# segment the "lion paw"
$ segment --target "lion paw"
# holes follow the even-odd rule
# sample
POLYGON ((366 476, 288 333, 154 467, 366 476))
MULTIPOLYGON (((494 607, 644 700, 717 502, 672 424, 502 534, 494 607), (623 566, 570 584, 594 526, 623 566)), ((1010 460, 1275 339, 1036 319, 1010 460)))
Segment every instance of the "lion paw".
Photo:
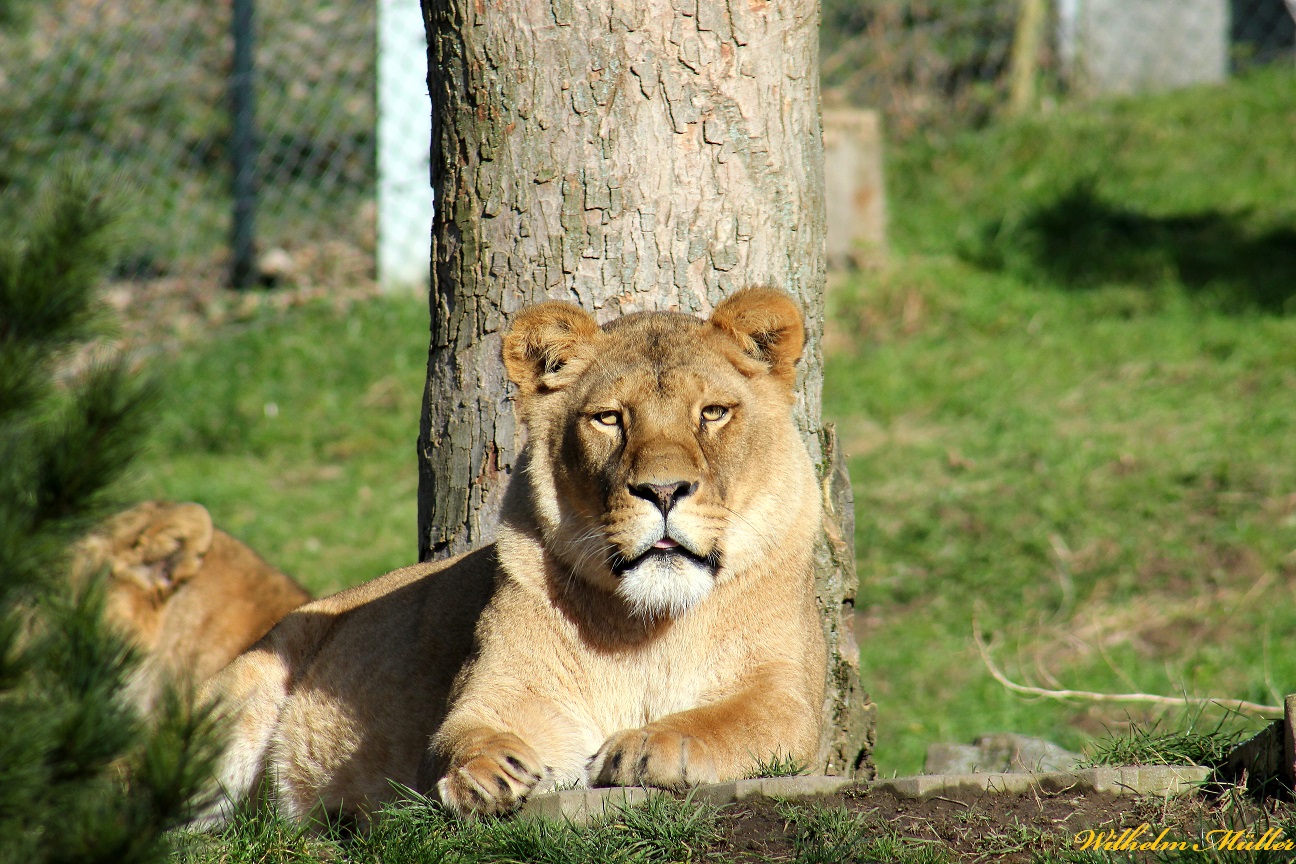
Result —
POLYGON ((499 733, 490 737, 463 762, 453 767, 437 786, 442 803, 457 815, 478 814, 485 815, 506 813, 518 807, 543 778, 545 770, 536 752, 518 737, 510 733, 499 733))
POLYGON ((678 790, 701 784, 717 782, 718 774, 710 747, 702 739, 673 731, 644 728, 619 732, 608 738, 591 762, 589 774, 595 786, 616 786, 645 785, 678 790))

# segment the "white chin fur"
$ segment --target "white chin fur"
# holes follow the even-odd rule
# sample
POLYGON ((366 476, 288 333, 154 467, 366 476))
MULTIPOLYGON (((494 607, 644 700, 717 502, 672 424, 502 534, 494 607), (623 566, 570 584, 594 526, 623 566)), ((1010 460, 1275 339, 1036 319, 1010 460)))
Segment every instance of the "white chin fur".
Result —
POLYGON ((710 571, 702 565, 681 556, 651 556, 620 577, 616 592, 625 599, 636 613, 645 617, 678 617, 689 611, 712 590, 714 579, 710 571))

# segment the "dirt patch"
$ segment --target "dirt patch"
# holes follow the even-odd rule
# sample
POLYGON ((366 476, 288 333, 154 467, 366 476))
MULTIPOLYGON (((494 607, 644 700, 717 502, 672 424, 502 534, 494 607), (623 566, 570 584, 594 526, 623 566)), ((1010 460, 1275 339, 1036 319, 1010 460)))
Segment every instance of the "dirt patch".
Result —
MULTIPOLYGON (((721 823, 728 830, 722 845, 727 857, 735 861, 763 861, 792 857, 792 844, 789 834, 792 827, 784 814, 770 800, 758 799, 756 803, 732 805, 723 811, 727 818, 721 823)), ((838 795, 827 801, 841 807, 842 799, 838 795)))
MULTIPOLYGON (((225 287, 223 276, 216 274, 109 281, 101 287, 100 294, 113 322, 108 334, 84 344, 60 363, 59 378, 74 378, 95 362, 122 354, 136 364, 143 364, 156 354, 171 355, 206 338, 210 333, 248 322, 269 312, 277 315, 295 307, 325 299, 339 312, 380 294, 379 286, 369 278, 354 277, 343 283, 334 279, 313 279, 304 271, 287 274, 277 287, 260 287, 238 292, 225 287)), ((341 268, 343 276, 352 272, 341 268)))
POLYGON ((212 330, 257 316, 264 310, 280 312, 324 297, 341 306, 376 296, 379 288, 370 278, 361 278, 350 269, 339 268, 350 277, 344 281, 336 278, 309 278, 309 273, 294 271, 284 276, 279 287, 235 291, 225 287, 219 274, 189 277, 172 277, 107 283, 102 296, 121 322, 120 349, 133 350, 148 346, 171 348, 196 341, 212 330))
POLYGON ((924 847, 949 861, 968 862, 992 861, 1028 862, 1078 849, 1077 839, 1104 834, 1109 841, 1147 824, 1138 841, 1151 841, 1168 828, 1164 841, 1200 842, 1208 831, 1222 829, 1248 831, 1258 839, 1269 826, 1291 825, 1292 805, 1271 799, 1260 801, 1227 790, 1221 794, 1170 799, 1118 797, 1107 795, 962 793, 919 800, 899 799, 888 793, 861 792, 793 803, 760 799, 724 808, 722 822, 726 837, 722 846, 724 859, 742 862, 795 861, 807 842, 807 821, 797 816, 814 808, 845 809, 864 841, 853 853, 861 860, 879 860, 867 851, 881 840, 918 853, 924 847))

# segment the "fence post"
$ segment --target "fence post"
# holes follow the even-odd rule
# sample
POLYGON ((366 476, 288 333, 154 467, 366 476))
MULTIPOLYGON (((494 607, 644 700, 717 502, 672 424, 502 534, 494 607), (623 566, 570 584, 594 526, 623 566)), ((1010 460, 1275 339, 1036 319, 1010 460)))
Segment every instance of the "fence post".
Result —
POLYGON ((431 106, 427 85, 427 46, 419 0, 378 0, 378 92, 378 214, 377 259, 379 284, 384 292, 424 289, 429 284, 433 197, 430 174, 431 106))
POLYGON ((1009 108, 1012 114, 1024 114, 1034 109, 1036 101, 1040 51, 1046 15, 1045 0, 1020 0, 1009 61, 1010 73, 1010 95, 1009 108))
POLYGON ((254 0, 233 0, 232 22, 233 54, 232 72, 229 85, 232 127, 231 144, 233 209, 232 216, 230 281, 233 288, 242 289, 249 287, 256 277, 255 244, 255 218, 257 205, 254 74, 254 0))

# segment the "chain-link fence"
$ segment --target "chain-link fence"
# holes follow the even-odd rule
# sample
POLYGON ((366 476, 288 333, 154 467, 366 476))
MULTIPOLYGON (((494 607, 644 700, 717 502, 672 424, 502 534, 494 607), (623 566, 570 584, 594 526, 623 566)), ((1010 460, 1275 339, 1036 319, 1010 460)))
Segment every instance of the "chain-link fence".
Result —
POLYGON ((827 99, 882 109, 891 134, 906 135, 922 127, 983 123, 1017 102, 1024 108, 1077 95, 1136 92, 1220 80, 1258 62, 1296 62, 1296 0, 1087 0, 823 0, 822 72, 827 99))
MULTIPOLYGON (((0 31, 0 190, 22 193, 59 156, 84 159, 116 175, 132 190, 123 275, 147 276, 173 272, 222 272, 227 266, 232 213, 229 86, 233 51, 230 3, 180 3, 163 0, 54 0, 37 5, 19 26, 0 31)), ((255 0, 256 244, 268 266, 342 279, 373 278, 377 215, 376 8, 373 0, 255 0)), ((396 117, 415 141, 428 138, 427 110, 396 117)), ((425 54, 418 50, 397 61, 424 91, 425 54)), ((406 29, 422 29, 416 0, 406 29)), ((6 195, 10 207, 28 195, 6 195)), ((430 225, 430 213, 408 215, 430 225)))
MULTIPOLYGON (((136 190, 123 276, 227 272, 232 213, 229 91, 232 56, 231 3, 182 3, 163 0, 38 0, 22 26, 0 26, 0 191, 23 191, 60 153, 79 156, 109 168, 136 190)), ((889 134, 903 135, 928 125, 980 123, 1017 101, 1027 106, 1086 92, 1119 92, 1220 78, 1254 62, 1292 62, 1296 24, 1281 0, 824 0, 823 65, 826 99, 883 109, 889 134)), ((380 66, 422 85, 425 66, 416 0, 255 0, 257 246, 267 270, 317 282, 373 279, 379 239, 378 197, 402 184, 423 186, 423 195, 387 194, 388 224, 400 225, 424 263, 430 212, 425 163, 410 166, 394 181, 380 181, 379 139, 404 142, 406 152, 427 151, 428 110, 407 104, 379 115, 378 10, 409 17, 394 29, 414 36, 380 66)), ((6 195, 9 207, 26 196, 6 195)))

